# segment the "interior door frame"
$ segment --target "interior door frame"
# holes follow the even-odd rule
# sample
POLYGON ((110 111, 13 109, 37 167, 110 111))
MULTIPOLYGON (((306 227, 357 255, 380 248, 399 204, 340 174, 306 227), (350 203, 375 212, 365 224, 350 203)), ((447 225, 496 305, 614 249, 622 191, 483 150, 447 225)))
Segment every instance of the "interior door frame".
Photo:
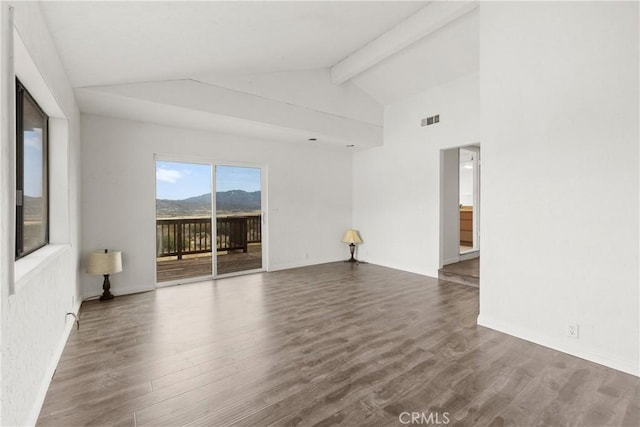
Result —
POLYGON ((440 168, 439 173, 440 179, 439 188, 440 194, 439 201, 440 205, 439 210, 440 217, 439 222, 440 234, 439 239, 439 268, 443 268, 446 265, 465 260, 479 257, 480 253, 480 232, 479 228, 480 222, 480 193, 481 191, 480 170, 481 144, 479 142, 457 146, 453 146, 440 149, 440 168), (456 168, 457 184, 456 197, 457 203, 459 206, 460 154, 460 149, 472 150, 477 152, 476 160, 478 161, 478 167, 474 169, 474 212, 473 216, 474 238, 474 250, 460 254, 459 247, 460 234, 459 225, 460 218, 459 209, 456 210, 455 218, 449 218, 447 211, 449 204, 445 205, 446 198, 452 194, 445 190, 451 184, 446 180, 446 176, 451 172, 446 166, 445 153, 455 151, 457 159, 456 168), (455 236, 457 247, 457 255, 448 255, 448 249, 450 245, 444 241, 448 241, 455 236), (453 221, 457 224, 452 235, 448 235, 445 224, 449 221, 453 221))
POLYGON ((473 214, 472 218, 473 236, 473 246, 471 250, 463 253, 459 253, 459 261, 462 261, 479 257, 480 253, 480 217, 481 213, 480 204, 480 166, 481 148, 480 143, 463 146, 458 147, 458 150, 463 149, 475 152, 473 163, 473 214))
POLYGON ((266 164, 234 161, 222 161, 218 159, 209 157, 154 153, 153 160, 154 197, 152 210, 153 214, 153 232, 154 240, 151 251, 153 258, 155 288, 165 287, 183 284, 193 283, 216 279, 260 272, 269 271, 267 206, 268 200, 268 169, 266 164), (217 275, 217 251, 212 248, 212 275, 158 282, 157 277, 157 230, 156 222, 157 212, 156 206, 157 192, 157 184, 155 174, 158 161, 182 163, 191 163, 209 165, 211 169, 211 187, 212 197, 211 216, 212 244, 217 241, 217 228, 213 222, 216 217, 215 204, 216 166, 230 166, 256 168, 261 169, 261 207, 262 225, 261 234, 262 268, 221 275, 217 275))
POLYGON ((478 252, 480 249, 480 214, 481 216, 480 201, 481 196, 480 189, 480 180, 481 150, 479 144, 465 147, 461 147, 467 150, 475 152, 476 155, 473 160, 473 215, 472 219, 473 227, 473 245, 472 250, 467 253, 478 252))

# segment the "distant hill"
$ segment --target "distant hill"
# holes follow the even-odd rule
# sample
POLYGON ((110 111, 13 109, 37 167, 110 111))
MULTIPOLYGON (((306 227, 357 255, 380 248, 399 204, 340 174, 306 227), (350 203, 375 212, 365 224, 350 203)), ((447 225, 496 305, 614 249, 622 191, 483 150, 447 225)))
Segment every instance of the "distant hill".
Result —
MULTIPOLYGON (((211 208, 211 193, 201 195, 181 200, 156 199, 157 217, 203 216, 209 216, 211 208)), ((232 191, 218 192, 216 194, 217 208, 218 212, 224 212, 233 213, 259 211, 261 208, 261 191, 249 192, 241 190, 230 190, 232 191)))
POLYGON ((23 200, 23 215, 26 220, 34 219, 38 219, 42 218, 43 214, 43 199, 40 197, 30 197, 25 194, 23 200))

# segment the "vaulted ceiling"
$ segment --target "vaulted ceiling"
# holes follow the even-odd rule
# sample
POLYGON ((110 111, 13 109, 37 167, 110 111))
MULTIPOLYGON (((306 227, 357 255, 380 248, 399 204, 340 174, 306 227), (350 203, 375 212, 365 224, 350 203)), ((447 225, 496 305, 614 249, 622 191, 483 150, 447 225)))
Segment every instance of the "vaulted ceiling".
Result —
POLYGON ((476 70, 478 61, 477 14, 472 3, 375 1, 219 2, 61 2, 49 1, 40 4, 83 112, 250 136, 268 140, 307 142, 308 138, 317 138, 320 143, 365 148, 382 144, 383 109, 385 104, 476 70))

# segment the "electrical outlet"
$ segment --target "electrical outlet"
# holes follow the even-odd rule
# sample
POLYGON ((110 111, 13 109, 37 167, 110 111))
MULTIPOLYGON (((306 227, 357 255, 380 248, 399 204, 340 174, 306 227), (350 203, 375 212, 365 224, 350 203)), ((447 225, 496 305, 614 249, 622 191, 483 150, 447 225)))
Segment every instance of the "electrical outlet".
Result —
POLYGON ((566 327, 566 336, 568 337, 577 339, 579 335, 579 325, 577 324, 572 323, 568 323, 566 327))

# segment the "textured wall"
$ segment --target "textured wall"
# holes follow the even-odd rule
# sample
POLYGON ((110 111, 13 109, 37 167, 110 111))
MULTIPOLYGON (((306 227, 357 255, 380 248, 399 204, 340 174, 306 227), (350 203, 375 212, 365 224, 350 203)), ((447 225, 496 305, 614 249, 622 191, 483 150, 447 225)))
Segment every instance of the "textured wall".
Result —
POLYGON ((75 292, 74 273, 72 269, 74 253, 69 244, 47 248, 51 255, 23 280, 16 283, 16 293, 9 298, 3 317, 2 366, 2 394, 3 425, 21 425, 33 421, 39 408, 38 402, 42 390, 46 388, 56 365, 68 332, 72 325, 71 318, 67 321, 64 308, 69 307, 72 311, 71 299, 75 292))
MULTIPOLYGON (((24 54, 19 58, 26 61, 16 65, 16 73, 30 90, 35 98, 41 101, 48 114, 55 118, 50 135, 51 165, 50 184, 52 188, 50 204, 51 240, 56 243, 27 256, 15 264, 16 276, 15 291, 10 294, 10 284, 2 280, 1 344, 2 392, 1 413, 1 425, 26 425, 35 423, 50 380, 72 324, 65 316, 66 312, 77 311, 79 299, 78 277, 79 231, 79 173, 80 167, 79 114, 73 93, 37 2, 1 2, 3 17, 11 4, 15 9, 15 33, 24 54)), ((13 253, 3 253, 3 265, 13 265, 13 253)), ((13 76, 8 76, 6 69, 0 69, 0 73, 12 82, 13 76)), ((15 164, 4 153, 3 164, 15 164)), ((6 220, 8 213, 3 210, 0 214, 6 220)), ((2 30, 9 29, 3 20, 2 30)), ((3 31, 3 40, 9 32, 3 31)), ((6 125, 4 117, 1 127, 6 125)))

